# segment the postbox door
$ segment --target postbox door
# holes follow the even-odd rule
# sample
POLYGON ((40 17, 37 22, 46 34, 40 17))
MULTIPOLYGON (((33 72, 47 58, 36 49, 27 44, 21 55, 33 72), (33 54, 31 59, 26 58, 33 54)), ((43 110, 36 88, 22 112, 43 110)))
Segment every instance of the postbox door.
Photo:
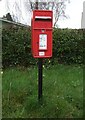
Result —
POLYGON ((33 36, 33 41, 34 39, 33 44, 34 47, 33 48, 34 53, 33 51, 35 57, 47 57, 52 56, 52 39, 51 41, 52 37, 52 33, 51 30, 46 30, 45 33, 41 33, 43 32, 40 30, 36 30, 35 32, 35 36, 33 36))

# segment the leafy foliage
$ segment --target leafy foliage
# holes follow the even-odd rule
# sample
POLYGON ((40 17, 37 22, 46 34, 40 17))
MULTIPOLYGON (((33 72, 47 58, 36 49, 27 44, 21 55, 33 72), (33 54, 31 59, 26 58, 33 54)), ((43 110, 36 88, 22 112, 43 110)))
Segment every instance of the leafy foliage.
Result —
POLYGON ((57 58, 59 63, 69 63, 67 64, 74 63, 83 63, 83 41, 84 43, 83 38, 84 40, 83 35, 83 31, 81 30, 65 29, 61 29, 63 30, 59 29, 55 30, 57 29, 55 29, 53 35, 53 46, 54 44, 53 49, 53 53, 55 58, 57 58))
MULTIPOLYGON (((16 27, 18 28, 3 29, 2 34, 2 48, 3 54, 2 52, 3 62, 3 67, 13 66, 17 65, 24 66, 33 65, 37 64, 37 59, 35 59, 32 57, 31 50, 31 33, 30 29, 22 28, 16 27)), ((81 30, 63 29, 54 29, 53 32, 53 57, 49 59, 44 59, 44 64, 46 61, 46 64, 56 64, 58 61, 58 63, 71 64, 75 63, 79 64, 83 64, 84 45, 85 45, 84 38, 84 34, 85 30, 81 30)))

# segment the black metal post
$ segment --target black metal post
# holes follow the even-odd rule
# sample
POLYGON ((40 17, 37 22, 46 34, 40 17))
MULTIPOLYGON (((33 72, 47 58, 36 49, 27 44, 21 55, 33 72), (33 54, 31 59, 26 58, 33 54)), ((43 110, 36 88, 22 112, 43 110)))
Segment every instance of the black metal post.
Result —
POLYGON ((42 61, 43 63, 42 58, 39 58, 38 61, 38 99, 39 101, 42 97, 42 61))
MULTIPOLYGON (((39 102, 42 97, 42 58, 39 58, 38 61, 38 101, 39 99, 39 102)), ((36 4, 35 8, 38 9, 38 0, 36 0, 36 4)))

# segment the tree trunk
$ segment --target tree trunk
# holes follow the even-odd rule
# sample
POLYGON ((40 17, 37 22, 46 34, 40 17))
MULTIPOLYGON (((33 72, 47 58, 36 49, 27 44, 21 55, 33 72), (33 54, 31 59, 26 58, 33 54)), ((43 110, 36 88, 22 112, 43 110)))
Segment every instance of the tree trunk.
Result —
POLYGON ((38 0, 36 0, 36 4, 35 2, 36 6, 35 4, 35 9, 38 9, 38 0))

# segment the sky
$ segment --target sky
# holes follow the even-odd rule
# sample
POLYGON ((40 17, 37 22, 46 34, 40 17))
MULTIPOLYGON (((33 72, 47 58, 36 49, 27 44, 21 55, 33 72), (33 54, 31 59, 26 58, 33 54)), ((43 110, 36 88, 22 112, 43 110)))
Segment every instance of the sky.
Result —
POLYGON ((85 0, 70 0, 70 2, 71 3, 67 4, 66 9, 66 14, 68 17, 68 19, 61 20, 58 22, 59 26, 59 27, 68 28, 66 27, 71 28, 81 28, 81 21, 83 9, 83 3, 85 0))
MULTIPOLYGON (((81 22, 83 7, 83 3, 85 0, 70 0, 70 3, 66 3, 66 11, 67 19, 63 18, 65 19, 60 19, 58 22, 58 27, 61 28, 69 28, 76 29, 74 28, 78 29, 81 28, 81 22)), ((6 0, 2 0, 1 2, 0 0, 0 17, 1 17, 7 13, 8 12, 6 8, 6 0)), ((30 24, 30 20, 31 21, 29 18, 30 14, 28 16, 25 12, 24 14, 24 10, 23 8, 22 15, 23 13, 23 18, 27 17, 25 18, 28 18, 24 21, 25 20, 21 19, 21 22, 25 24, 26 23, 30 24)))

